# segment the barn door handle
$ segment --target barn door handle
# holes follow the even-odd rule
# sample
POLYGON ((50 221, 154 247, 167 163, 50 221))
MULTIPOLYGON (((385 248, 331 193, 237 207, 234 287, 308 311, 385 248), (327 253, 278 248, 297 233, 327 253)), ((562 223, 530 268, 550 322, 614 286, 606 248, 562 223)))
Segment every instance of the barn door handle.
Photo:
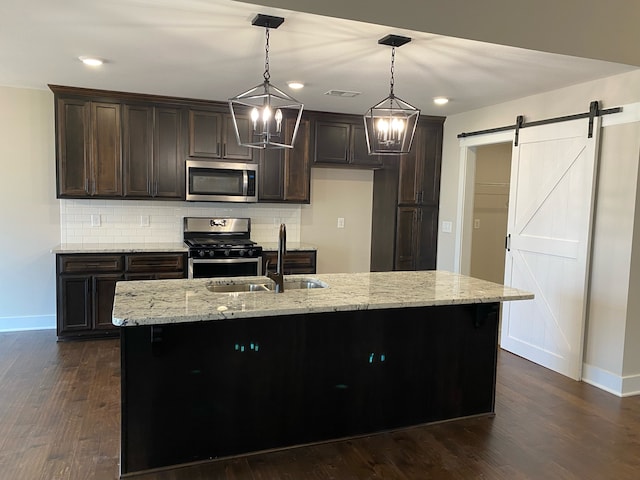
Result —
POLYGON ((510 251, 511 247, 511 236, 509 233, 505 238, 505 249, 508 251, 510 251))

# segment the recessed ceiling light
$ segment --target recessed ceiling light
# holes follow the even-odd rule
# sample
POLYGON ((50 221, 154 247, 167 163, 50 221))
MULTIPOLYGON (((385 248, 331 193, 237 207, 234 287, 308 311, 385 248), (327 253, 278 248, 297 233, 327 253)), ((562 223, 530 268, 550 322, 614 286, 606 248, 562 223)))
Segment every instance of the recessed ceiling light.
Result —
POLYGON ((96 67, 101 65, 105 62, 103 60, 95 57, 81 56, 78 58, 86 65, 96 67))
POLYGON ((433 100, 436 105, 444 105, 448 103, 449 101, 449 99, 445 97, 435 97, 433 100))
POLYGON ((288 87, 295 90, 303 89, 304 85, 302 82, 294 81, 289 81, 291 82, 287 82, 288 87))

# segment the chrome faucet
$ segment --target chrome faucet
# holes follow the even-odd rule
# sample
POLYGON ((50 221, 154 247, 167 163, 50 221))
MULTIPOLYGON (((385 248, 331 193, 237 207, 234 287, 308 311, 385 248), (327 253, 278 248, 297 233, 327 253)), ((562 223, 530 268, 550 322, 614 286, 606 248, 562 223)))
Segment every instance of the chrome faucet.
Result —
POLYGON ((286 225, 281 223, 279 231, 278 245, 277 264, 276 272, 274 273, 267 272, 267 277, 273 280, 276 284, 275 294, 284 292, 284 257, 286 253, 286 225))

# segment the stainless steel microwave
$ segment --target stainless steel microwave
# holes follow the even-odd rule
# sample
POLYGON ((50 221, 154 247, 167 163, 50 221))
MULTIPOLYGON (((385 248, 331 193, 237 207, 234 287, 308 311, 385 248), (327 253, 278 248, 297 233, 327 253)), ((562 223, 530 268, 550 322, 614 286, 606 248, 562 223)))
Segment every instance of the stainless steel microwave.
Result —
POLYGON ((223 162, 192 160, 186 160, 186 201, 251 202, 257 202, 257 182, 258 168, 256 164, 237 162, 223 162))

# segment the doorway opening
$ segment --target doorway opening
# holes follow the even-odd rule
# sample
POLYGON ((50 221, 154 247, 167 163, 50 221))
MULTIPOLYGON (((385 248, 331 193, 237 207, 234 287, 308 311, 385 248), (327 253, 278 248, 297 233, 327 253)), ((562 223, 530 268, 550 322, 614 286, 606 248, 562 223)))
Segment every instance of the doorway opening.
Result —
POLYGON ((476 147, 475 152, 475 166, 471 238, 470 276, 497 283, 504 283, 505 257, 504 243, 507 232, 512 146, 510 142, 476 147))

